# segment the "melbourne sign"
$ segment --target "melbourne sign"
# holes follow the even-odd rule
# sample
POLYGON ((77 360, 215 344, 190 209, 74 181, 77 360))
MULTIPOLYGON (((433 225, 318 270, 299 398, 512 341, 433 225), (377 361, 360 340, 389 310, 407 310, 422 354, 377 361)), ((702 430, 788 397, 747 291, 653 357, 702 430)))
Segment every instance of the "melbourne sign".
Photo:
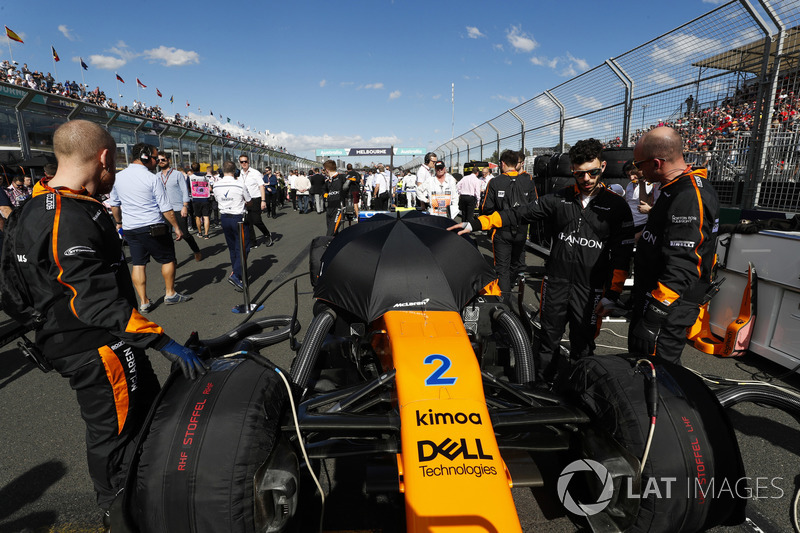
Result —
POLYGON ((401 156, 424 155, 425 151, 421 148, 396 148, 352 148, 330 149, 316 149, 316 156, 327 157, 331 157, 338 156, 342 157, 349 156, 387 156, 396 155, 401 156))

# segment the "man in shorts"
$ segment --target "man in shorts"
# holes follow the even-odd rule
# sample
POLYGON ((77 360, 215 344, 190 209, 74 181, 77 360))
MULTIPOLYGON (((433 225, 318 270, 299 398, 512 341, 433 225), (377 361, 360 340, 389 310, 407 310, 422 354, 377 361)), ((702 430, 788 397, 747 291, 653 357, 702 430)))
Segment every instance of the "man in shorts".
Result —
POLYGON ((124 170, 118 174, 108 201, 118 229, 122 229, 130 250, 132 269, 131 273, 133 284, 140 301, 139 312, 144 314, 151 310, 152 304, 146 293, 146 266, 151 257, 161 265, 161 271, 165 284, 165 305, 172 305, 188 301, 192 297, 175 292, 174 285, 176 263, 174 247, 169 225, 175 230, 176 240, 180 240, 183 236, 163 186, 153 172, 156 167, 158 151, 154 145, 139 143, 132 147, 132 163, 124 170))

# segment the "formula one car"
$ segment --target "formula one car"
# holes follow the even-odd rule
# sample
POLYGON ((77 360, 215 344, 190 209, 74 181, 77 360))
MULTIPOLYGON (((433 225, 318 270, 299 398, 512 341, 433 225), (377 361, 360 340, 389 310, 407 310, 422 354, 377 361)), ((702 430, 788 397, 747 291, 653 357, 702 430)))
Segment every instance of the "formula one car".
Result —
POLYGON ((173 532, 272 532, 321 530, 326 506, 318 477, 330 462, 337 463, 335 478, 346 484, 355 463, 366 479, 358 486, 360 509, 352 515, 354 523, 380 501, 398 503, 398 517, 384 517, 384 529, 414 532, 511 532, 523 530, 511 490, 536 490, 558 499, 572 516, 597 531, 694 531, 744 520, 744 501, 733 492, 718 489, 744 477, 738 446, 726 414, 713 393, 692 373, 680 367, 643 361, 625 355, 588 357, 574 366, 567 385, 555 394, 535 382, 528 319, 513 313, 496 293, 493 271, 471 240, 446 230, 451 220, 411 212, 397 217, 379 215, 340 232, 312 264, 314 315, 290 369, 281 369, 259 354, 258 346, 290 337, 297 323, 288 316, 245 325, 214 340, 190 339, 190 345, 211 351, 211 371, 192 383, 174 371, 165 385, 143 433, 121 504, 113 514, 112 531, 173 532))

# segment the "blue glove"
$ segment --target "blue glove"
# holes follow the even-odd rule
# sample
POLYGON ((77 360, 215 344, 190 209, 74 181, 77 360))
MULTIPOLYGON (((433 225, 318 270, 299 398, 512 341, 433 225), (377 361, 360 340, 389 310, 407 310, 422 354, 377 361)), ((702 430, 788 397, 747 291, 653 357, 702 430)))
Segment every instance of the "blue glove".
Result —
POLYGON ((197 376, 205 374, 208 368, 205 364, 192 349, 186 347, 172 340, 159 351, 170 361, 179 365, 185 377, 192 380, 196 379, 197 376))

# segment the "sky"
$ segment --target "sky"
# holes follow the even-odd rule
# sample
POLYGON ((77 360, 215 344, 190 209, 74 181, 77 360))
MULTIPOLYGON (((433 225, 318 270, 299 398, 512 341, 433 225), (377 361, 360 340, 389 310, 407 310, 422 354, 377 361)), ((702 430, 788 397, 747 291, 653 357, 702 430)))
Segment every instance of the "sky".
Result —
MULTIPOLYGON (((137 96, 137 77, 148 87, 139 89, 139 98, 150 105, 158 104, 169 114, 190 112, 191 117, 212 123, 222 116, 273 136, 268 140, 311 159, 318 148, 398 147, 432 149, 515 106, 587 70, 715 8, 720 0, 674 0, 668 3, 626 0, 506 1, 365 0, 337 1, 229 1, 157 2, 143 0, 133 3, 85 1, 74 3, 48 1, 1 3, 0 22, 18 34, 25 44, 10 42, 13 59, 35 70, 53 72, 52 45, 62 60, 55 65, 59 80, 81 80, 80 57, 89 65, 84 78, 89 87, 100 86, 108 95, 117 96, 116 72, 125 80, 115 101, 130 105, 137 96)), ((5 33, 0 41, 0 60, 10 57, 5 33)))

